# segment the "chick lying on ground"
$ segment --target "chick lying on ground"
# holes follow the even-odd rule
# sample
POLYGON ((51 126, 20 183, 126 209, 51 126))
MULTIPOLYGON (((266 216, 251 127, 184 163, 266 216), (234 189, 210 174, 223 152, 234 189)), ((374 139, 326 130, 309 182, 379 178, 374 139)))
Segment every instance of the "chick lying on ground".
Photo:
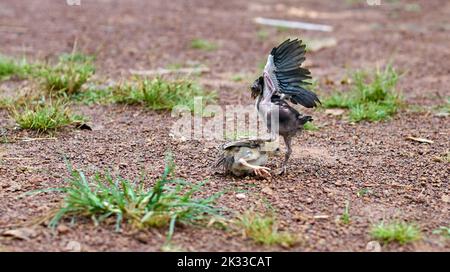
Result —
POLYGON ((270 140, 256 139, 245 139, 227 143, 222 146, 222 152, 215 165, 215 167, 223 167, 225 174, 232 174, 238 176, 248 175, 253 173, 258 176, 265 177, 270 177, 270 168, 263 166, 267 163, 269 155, 275 151, 270 151, 270 149, 266 145, 270 140))

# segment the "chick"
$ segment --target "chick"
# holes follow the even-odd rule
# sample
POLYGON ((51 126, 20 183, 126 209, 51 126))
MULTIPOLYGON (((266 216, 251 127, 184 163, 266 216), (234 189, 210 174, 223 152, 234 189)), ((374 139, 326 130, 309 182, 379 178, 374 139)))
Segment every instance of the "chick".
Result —
POLYGON ((286 173, 288 161, 292 152, 291 143, 293 137, 302 130, 304 123, 313 121, 311 116, 306 116, 301 114, 288 103, 299 104, 309 108, 317 107, 320 103, 318 96, 313 92, 306 89, 306 85, 311 84, 307 80, 311 79, 310 72, 307 68, 300 67, 305 59, 305 47, 307 46, 297 39, 293 40, 288 39, 277 47, 273 48, 267 60, 262 76, 255 80, 251 88, 251 95, 256 101, 256 107, 258 112, 265 122, 270 132, 274 134, 277 133, 283 137, 287 149, 280 174, 286 173), (274 120, 275 124, 273 124, 271 115, 278 116, 278 120, 274 120), (272 127, 278 128, 278 131, 272 129, 272 127))
POLYGON ((270 168, 263 166, 267 163, 269 155, 277 151, 269 151, 270 149, 266 145, 270 140, 256 139, 244 139, 227 143, 222 146, 222 152, 215 165, 215 167, 223 167, 225 174, 232 174, 236 176, 241 176, 248 175, 253 173, 258 176, 265 177, 271 177, 270 168))

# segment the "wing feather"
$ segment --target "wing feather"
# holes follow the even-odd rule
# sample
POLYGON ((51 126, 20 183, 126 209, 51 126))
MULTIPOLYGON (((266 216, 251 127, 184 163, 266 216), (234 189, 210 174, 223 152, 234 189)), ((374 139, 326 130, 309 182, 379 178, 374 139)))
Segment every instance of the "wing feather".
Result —
POLYGON ((265 140, 251 139, 242 139, 240 140, 239 140, 227 143, 222 146, 222 149, 225 150, 229 149, 233 147, 248 147, 253 148, 259 146, 265 140))
POLYGON ((311 79, 310 70, 300 67, 305 59, 305 47, 307 46, 297 39, 292 40, 288 39, 277 47, 273 48, 267 62, 264 72, 270 76, 275 86, 277 91, 283 94, 289 95, 290 99, 293 103, 302 105, 309 108, 317 106, 320 102, 316 94, 304 88, 305 85, 311 84, 304 80, 311 79))

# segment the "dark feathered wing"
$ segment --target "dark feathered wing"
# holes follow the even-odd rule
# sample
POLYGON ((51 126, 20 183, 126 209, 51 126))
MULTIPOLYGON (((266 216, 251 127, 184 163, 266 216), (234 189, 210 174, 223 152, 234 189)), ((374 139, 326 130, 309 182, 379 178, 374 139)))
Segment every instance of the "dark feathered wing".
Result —
POLYGON ((239 140, 227 143, 222 146, 223 149, 225 150, 229 149, 233 147, 247 147, 254 148, 258 146, 262 143, 264 142, 264 140, 254 139, 244 139, 246 138, 239 140))
POLYGON ((315 107, 320 102, 316 94, 304 88, 304 86, 310 84, 304 80, 311 79, 310 70, 300 67, 305 58, 305 45, 297 39, 293 40, 288 39, 277 47, 273 48, 271 52, 273 59, 274 71, 280 92, 289 96, 292 103, 296 104, 300 104, 308 108, 315 107))

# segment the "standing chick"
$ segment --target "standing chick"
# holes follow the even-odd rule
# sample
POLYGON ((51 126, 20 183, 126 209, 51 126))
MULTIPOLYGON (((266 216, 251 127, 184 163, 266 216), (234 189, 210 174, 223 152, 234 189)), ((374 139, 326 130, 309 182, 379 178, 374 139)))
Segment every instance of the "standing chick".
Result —
POLYGON ((283 137, 287 149, 280 174, 285 173, 287 168, 287 163, 292 152, 291 141, 298 131, 300 131, 306 122, 312 121, 311 116, 304 116, 287 103, 288 101, 294 104, 299 104, 309 108, 316 107, 320 102, 316 94, 306 89, 305 85, 309 84, 306 80, 310 79, 310 73, 307 69, 300 67, 305 58, 305 45, 296 39, 292 41, 288 39, 277 47, 273 48, 269 56, 262 75, 254 83, 251 88, 252 93, 252 97, 256 99, 256 109, 262 117, 273 137, 275 136, 273 128, 278 126, 278 134, 283 137), (275 120, 276 124, 272 124, 271 115, 278 116, 278 120, 275 120))

